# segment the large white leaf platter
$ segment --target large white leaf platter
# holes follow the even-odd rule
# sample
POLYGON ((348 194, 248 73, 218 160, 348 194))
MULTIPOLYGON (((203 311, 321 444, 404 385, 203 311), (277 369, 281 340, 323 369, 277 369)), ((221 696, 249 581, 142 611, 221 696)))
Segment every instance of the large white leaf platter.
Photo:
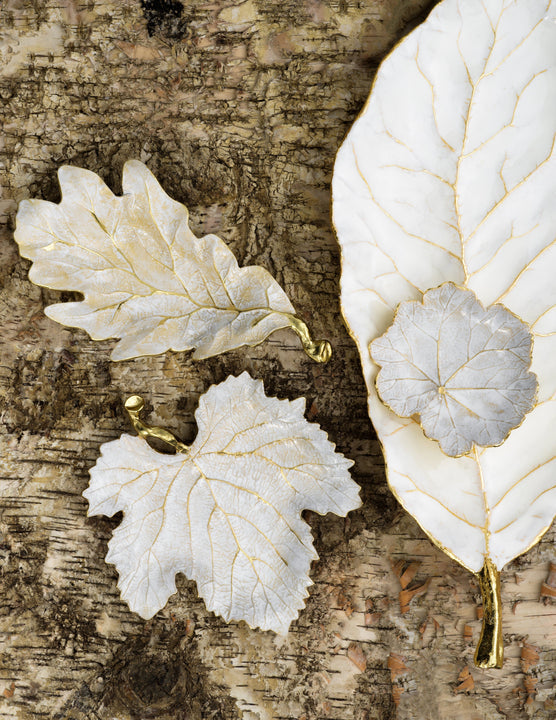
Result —
POLYGON ((173 455, 158 453, 141 438, 125 434, 101 447, 101 456, 90 472, 90 485, 83 494, 89 502, 89 515, 124 513, 123 520, 112 536, 106 560, 116 566, 122 598, 141 617, 150 619, 176 590, 175 575, 179 572, 196 581, 199 593, 209 609, 229 620, 244 620, 251 626, 284 634, 303 606, 308 593, 310 564, 317 556, 308 524, 300 517, 303 510, 343 515, 360 505, 358 485, 350 478, 349 469, 353 462, 337 452, 324 431, 304 419, 305 399, 291 401, 267 397, 261 382, 244 373, 211 387, 201 398, 195 415, 199 433, 190 448, 181 444, 166 430, 149 427, 139 419, 142 399, 134 395, 126 404, 137 431, 145 437, 156 437, 170 443, 179 451, 173 455))
POLYGON ((216 234, 197 238, 189 228, 187 208, 167 195, 148 168, 140 161, 130 160, 124 166, 122 183, 123 197, 115 196, 97 174, 84 169, 64 165, 58 172, 63 201, 58 204, 34 199, 21 202, 17 213, 15 239, 23 256, 33 261, 29 276, 36 284, 59 290, 77 291, 85 295, 81 301, 54 304, 45 309, 47 316, 62 324, 83 329, 94 339, 120 338, 111 355, 112 360, 124 360, 140 356, 194 349, 194 358, 205 358, 245 345, 257 345, 274 331, 290 326, 300 337, 307 355, 319 362, 327 362, 332 349, 327 341, 314 342, 279 284, 264 268, 255 266, 240 268, 234 255, 216 234))
POLYGON ((556 438, 549 429, 556 426, 556 201, 556 2, 552 0, 445 0, 435 7, 428 19, 401 42, 380 66, 369 100, 338 153, 333 180, 333 218, 342 250, 342 307, 346 321, 359 349, 369 397, 369 413, 384 449, 389 484, 398 499, 437 544, 469 570, 476 573, 489 566, 499 569, 537 542, 552 522, 556 507, 556 438), (530 326, 533 337, 532 370, 539 380, 536 406, 500 447, 477 447, 461 457, 447 457, 436 442, 426 437, 415 419, 401 419, 380 401, 375 384, 378 369, 369 352, 370 343, 387 331, 401 302, 411 300, 421 301, 423 293, 448 281, 473 291, 485 308, 500 303, 530 326))

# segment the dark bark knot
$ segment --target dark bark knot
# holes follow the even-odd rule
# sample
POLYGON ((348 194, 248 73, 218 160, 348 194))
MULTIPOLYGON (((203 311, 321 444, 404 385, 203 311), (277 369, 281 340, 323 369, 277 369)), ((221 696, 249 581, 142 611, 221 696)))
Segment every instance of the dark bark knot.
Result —
POLYGON ((187 19, 182 17, 184 9, 183 3, 178 0, 141 0, 141 4, 144 16, 147 22, 147 29, 149 36, 158 35, 170 41, 177 41, 182 39, 186 33, 187 29, 187 19))

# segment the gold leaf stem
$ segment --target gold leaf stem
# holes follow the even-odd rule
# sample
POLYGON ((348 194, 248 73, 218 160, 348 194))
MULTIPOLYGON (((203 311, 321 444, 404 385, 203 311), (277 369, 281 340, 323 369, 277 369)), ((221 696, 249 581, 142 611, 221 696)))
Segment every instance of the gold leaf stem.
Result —
POLYGON ((178 452, 186 453, 189 449, 188 446, 181 442, 170 432, 163 428, 148 425, 141 420, 139 416, 144 407, 144 400, 141 396, 133 395, 128 398, 125 403, 125 407, 136 431, 143 439, 154 438, 161 440, 172 446, 178 452))
POLYGON ((326 340, 314 342, 311 337, 308 327, 301 319, 292 314, 284 313, 290 322, 290 327, 294 330, 301 340, 305 353, 313 360, 319 363, 326 363, 330 359, 332 352, 331 344, 326 340))
POLYGON ((500 574, 490 558, 486 558, 483 568, 477 575, 481 591, 483 603, 483 622, 480 639, 476 649, 474 661, 476 666, 483 668, 502 668, 503 662, 503 645, 500 582, 500 574))

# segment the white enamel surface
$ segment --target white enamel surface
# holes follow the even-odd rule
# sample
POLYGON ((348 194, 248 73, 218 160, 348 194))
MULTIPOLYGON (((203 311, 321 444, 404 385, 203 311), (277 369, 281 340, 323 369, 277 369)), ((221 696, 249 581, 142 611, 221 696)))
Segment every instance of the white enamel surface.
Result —
POLYGON ((398 415, 405 417, 420 416, 420 422, 427 437, 438 441, 443 452, 453 457, 469 453, 475 444, 483 447, 500 445, 511 430, 521 424, 525 416, 534 406, 537 388, 536 376, 530 372, 532 337, 527 325, 499 304, 484 309, 472 291, 459 288, 450 282, 425 292, 422 304, 415 301, 403 302, 397 310, 394 323, 384 335, 374 340, 370 347, 371 357, 381 368, 377 377, 377 388, 380 398, 398 415))
POLYGON ((18 210, 15 237, 22 255, 34 261, 29 276, 34 283, 60 290, 80 291, 85 296, 83 301, 51 305, 44 312, 56 322, 86 330, 93 339, 122 338, 112 353, 113 361, 161 353, 169 349, 179 351, 196 348, 194 358, 208 357, 240 346, 260 344, 271 332, 289 325, 283 313, 294 313, 293 308, 284 292, 268 272, 260 267, 239 268, 234 256, 221 239, 214 235, 197 238, 188 227, 188 212, 184 206, 168 197, 147 167, 138 161, 129 161, 123 166, 123 197, 115 196, 97 175, 87 170, 66 166, 58 172, 63 198, 60 204, 37 200, 22 201, 18 210))
POLYGON ((556 437, 552 431, 556 420, 556 284, 553 279, 556 269, 556 1, 541 0, 445 0, 434 9, 427 21, 410 34, 381 65, 370 99, 339 152, 333 180, 333 217, 343 252, 342 303, 345 318, 359 346, 369 394, 369 411, 385 451, 389 483, 399 500, 433 538, 468 568, 478 572, 488 554, 499 568, 527 549, 552 522, 556 505, 556 437), (449 280, 472 289, 485 307, 498 301, 532 326, 534 340, 532 370, 539 380, 538 405, 500 447, 477 450, 461 458, 447 458, 435 442, 426 438, 415 421, 399 419, 379 401, 374 385, 378 368, 369 355, 369 343, 388 329, 400 301, 421 299, 423 292, 449 280))
POLYGON ((309 526, 301 518, 302 509, 345 515, 360 505, 359 489, 348 473, 352 462, 336 451, 324 432, 304 419, 305 400, 285 401, 266 397, 262 384, 245 373, 210 388, 200 399, 196 417, 199 434, 187 454, 165 455, 153 451, 143 439, 126 435, 102 446, 102 455, 90 472, 92 481, 83 495, 89 500, 89 515, 124 512, 123 521, 114 532, 106 559, 118 568, 120 593, 131 609, 147 619, 155 614, 175 591, 175 575, 178 571, 195 580, 208 608, 228 620, 244 620, 251 626, 286 633, 290 622, 296 618, 307 596, 311 560, 317 558, 309 526))

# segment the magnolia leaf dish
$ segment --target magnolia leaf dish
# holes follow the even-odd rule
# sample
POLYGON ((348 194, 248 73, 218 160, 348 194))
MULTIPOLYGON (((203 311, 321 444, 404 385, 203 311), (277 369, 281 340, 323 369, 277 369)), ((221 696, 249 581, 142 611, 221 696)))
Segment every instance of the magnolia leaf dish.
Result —
POLYGON ((556 424, 556 160, 556 0, 442 0, 424 23, 407 36, 382 63, 366 105, 338 153, 333 180, 333 218, 342 251, 342 310, 359 350, 368 391, 369 413, 383 447, 389 484, 398 499, 443 550, 479 577, 484 599, 484 622, 475 660, 482 667, 502 666, 499 572, 504 565, 533 546, 553 522, 556 505, 556 438, 551 430, 556 424))
POLYGON ((17 215, 15 236, 21 255, 33 261, 29 276, 37 284, 53 289, 82 292, 83 301, 54 304, 45 309, 47 316, 62 324, 85 329, 94 340, 120 338, 110 357, 116 360, 195 348, 194 358, 205 358, 245 345, 257 345, 275 330, 290 327, 298 334, 308 355, 318 362, 326 362, 332 353, 328 341, 313 342, 306 325, 298 318, 286 294, 268 272, 261 267, 239 268, 235 257, 222 240, 213 234, 197 238, 189 228, 187 207, 169 198, 145 164, 131 159, 123 166, 123 197, 116 197, 94 172, 65 165, 57 171, 63 196, 60 205, 38 199, 21 202, 17 215))
POLYGON ((199 433, 190 448, 182 444, 167 430, 147 426, 139 417, 144 401, 135 395, 125 403, 136 430, 142 437, 155 437, 172 445, 177 454, 161 454, 150 447, 144 439, 126 434, 102 446, 101 456, 91 471, 90 487, 83 493, 89 502, 89 515, 125 513, 110 542, 106 560, 116 566, 122 598, 141 617, 150 619, 176 590, 175 575, 179 572, 196 581, 199 593, 208 608, 227 620, 244 620, 251 626, 284 634, 304 604, 310 582, 309 573, 311 561, 317 558, 310 529, 300 514, 306 508, 321 514, 332 512, 343 516, 360 505, 359 489, 348 473, 352 462, 339 453, 318 426, 304 419, 305 399, 283 400, 266 397, 262 384, 245 373, 212 387, 201 398, 195 415, 199 433))

